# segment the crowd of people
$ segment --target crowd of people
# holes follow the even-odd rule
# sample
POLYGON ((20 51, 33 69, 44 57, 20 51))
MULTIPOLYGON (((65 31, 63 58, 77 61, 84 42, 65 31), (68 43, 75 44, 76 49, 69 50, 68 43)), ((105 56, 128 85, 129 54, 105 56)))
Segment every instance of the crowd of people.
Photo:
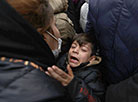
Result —
POLYGON ((138 98, 137 94, 138 92, 138 28, 137 30, 138 22, 138 0, 0 0, 0 102, 13 102, 17 101, 22 102, 137 102, 138 98))

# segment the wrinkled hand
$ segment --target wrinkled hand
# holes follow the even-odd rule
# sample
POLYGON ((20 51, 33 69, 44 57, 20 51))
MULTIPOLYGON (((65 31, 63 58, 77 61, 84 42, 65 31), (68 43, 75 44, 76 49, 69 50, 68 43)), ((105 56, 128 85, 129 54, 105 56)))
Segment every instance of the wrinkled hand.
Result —
POLYGON ((68 73, 65 72, 56 66, 55 65, 51 67, 48 67, 48 71, 45 72, 46 74, 54 78, 60 82, 62 82, 60 83, 64 86, 67 86, 71 81, 74 77, 74 75, 72 71, 72 70, 68 64, 67 67, 68 73))

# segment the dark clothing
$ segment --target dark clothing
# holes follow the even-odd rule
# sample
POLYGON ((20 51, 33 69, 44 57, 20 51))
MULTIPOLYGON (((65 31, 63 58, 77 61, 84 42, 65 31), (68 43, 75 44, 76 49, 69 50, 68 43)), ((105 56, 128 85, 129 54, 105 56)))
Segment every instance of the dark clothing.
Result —
POLYGON ((138 24, 138 14, 137 16, 138 8, 138 0, 90 0, 89 5, 88 21, 86 29, 87 33, 91 30, 95 29, 96 35, 100 45, 102 53, 102 57, 105 62, 105 64, 108 69, 107 77, 109 83, 117 83, 127 78, 133 74, 134 74, 138 67, 138 28, 137 30, 138 24))
POLYGON ((46 75, 46 74, 38 69, 35 69, 35 67, 39 66, 46 70, 48 66, 55 64, 55 59, 53 54, 46 42, 43 39, 39 33, 26 21, 12 8, 6 3, 6 0, 0 0, 0 102, 67 102, 63 99, 65 99, 64 90, 60 83, 46 75), (30 64, 27 64, 28 62, 29 61, 30 64), (33 62, 33 64, 31 63, 30 62, 33 62))
POLYGON ((86 0, 80 0, 76 3, 72 3, 74 2, 72 0, 68 0, 68 5, 69 5, 67 10, 67 14, 68 16, 72 21, 74 25, 74 30, 75 28, 76 33, 82 33, 83 31, 81 27, 79 22, 80 18, 80 9, 83 4, 85 1, 86 0))
POLYGON ((103 57, 107 70, 108 73, 104 74, 107 75, 107 80, 109 84, 112 84, 107 88, 106 97, 106 102, 137 102, 138 100, 138 70, 138 28, 137 30, 138 24, 138 0, 90 0, 89 5, 88 24, 86 30, 87 31, 91 31, 89 30, 95 29, 96 35, 101 47, 103 57))
MULTIPOLYGON (((25 66, 25 61, 22 61, 15 59, 11 61, 9 60, 12 60, 7 58, 3 61, 4 60, 0 61, 0 102, 68 102, 62 99, 65 99, 64 94, 64 90, 60 83, 59 83, 45 74, 44 72, 40 71, 40 69, 37 69, 30 64, 26 65, 25 66)), ((33 62, 28 62, 31 63, 33 62)))
POLYGON ((24 19, 21 15, 17 14, 16 11, 7 4, 4 2, 7 0, 0 0, 0 56, 14 57, 15 58, 28 60, 32 61, 45 68, 45 65, 49 65, 50 66, 54 64, 55 64, 55 59, 53 54, 48 45, 43 39, 37 31, 26 21, 24 19))
POLYGON ((106 98, 105 96, 106 102, 138 102, 138 73, 134 75, 133 76, 128 78, 129 79, 124 80, 119 83, 110 85, 107 89, 106 94, 106 98))
MULTIPOLYGON (((99 68, 102 66, 98 65, 96 65, 88 66, 84 65, 76 68, 72 68, 74 76, 75 76, 73 80, 70 82, 68 86, 66 86, 67 91, 69 95, 73 101, 74 102, 103 102, 104 98, 104 92, 105 88, 103 83, 102 82, 101 78, 101 74, 99 70, 99 68)), ((66 61, 67 63, 66 56, 68 55, 65 55, 58 61, 57 65, 66 72, 67 68, 66 70, 66 61)))

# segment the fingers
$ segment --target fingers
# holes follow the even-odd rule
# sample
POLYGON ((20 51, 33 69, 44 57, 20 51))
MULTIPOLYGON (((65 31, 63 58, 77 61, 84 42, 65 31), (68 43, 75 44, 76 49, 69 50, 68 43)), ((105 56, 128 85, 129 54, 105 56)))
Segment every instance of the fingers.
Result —
POLYGON ((52 77, 61 82, 63 86, 66 86, 70 83, 74 76, 73 77, 73 73, 70 67, 68 68, 69 74, 66 73, 62 70, 56 66, 51 66, 53 67, 48 67, 48 71, 45 72, 46 74, 52 77), (71 75, 72 75, 72 76, 71 77, 71 75))
POLYGON ((51 76, 49 72, 47 70, 45 73, 50 76, 51 76))
POLYGON ((48 67, 48 72, 47 70, 46 74, 52 77, 61 82, 65 80, 59 75, 61 74, 56 73, 53 69, 53 67, 48 67))
POLYGON ((55 73, 59 74, 62 78, 67 78, 68 76, 68 74, 56 66, 52 66, 52 67, 55 72, 55 73))

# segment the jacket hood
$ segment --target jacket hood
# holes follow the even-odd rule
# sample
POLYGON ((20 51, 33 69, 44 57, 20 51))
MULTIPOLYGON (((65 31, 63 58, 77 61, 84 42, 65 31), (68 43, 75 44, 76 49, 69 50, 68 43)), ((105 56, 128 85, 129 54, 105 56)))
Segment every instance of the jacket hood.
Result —
POLYGON ((43 39, 39 33, 20 15, 8 4, 7 4, 5 0, 0 0, 0 56, 10 57, 23 59, 26 60, 32 61, 39 65, 43 67, 50 66, 54 64, 55 64, 55 59, 53 54, 48 45, 43 39))

